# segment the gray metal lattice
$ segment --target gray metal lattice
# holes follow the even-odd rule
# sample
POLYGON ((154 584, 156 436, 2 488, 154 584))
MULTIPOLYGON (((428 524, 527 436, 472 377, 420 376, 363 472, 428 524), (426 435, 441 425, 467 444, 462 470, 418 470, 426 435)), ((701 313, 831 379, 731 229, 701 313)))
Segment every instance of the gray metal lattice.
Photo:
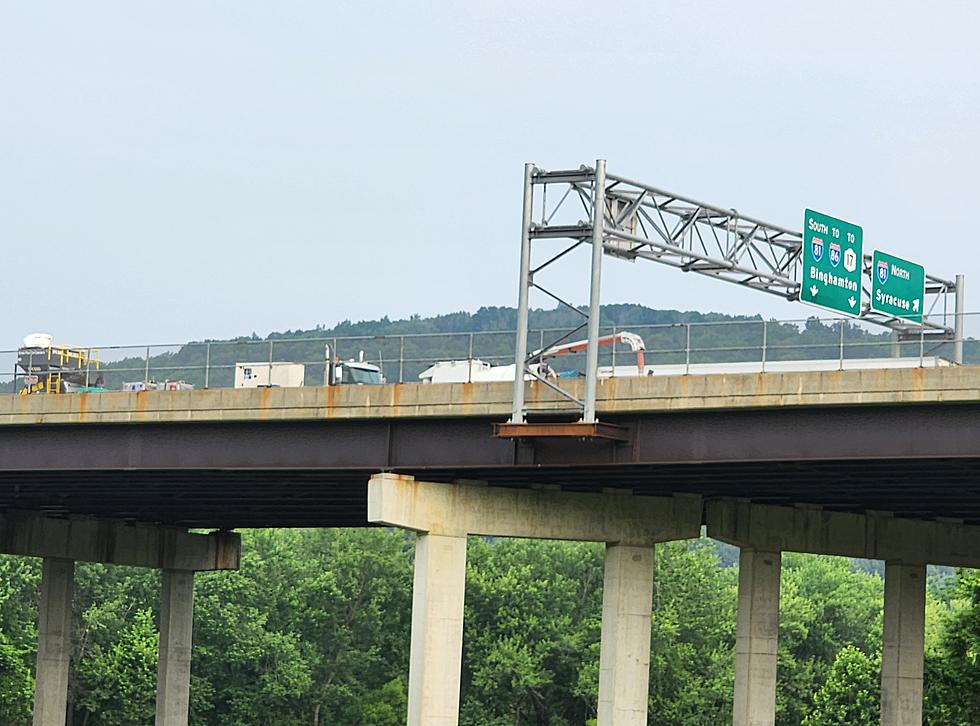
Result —
MULTIPOLYGON (((649 260, 793 300, 799 300, 803 233, 664 190, 625 177, 606 173, 604 159, 573 170, 546 171, 527 163, 525 168, 517 342, 512 423, 525 421, 524 378, 528 374, 568 399, 586 422, 595 422, 601 270, 603 254, 631 261, 649 260), (584 400, 580 400, 530 367, 535 358, 527 352, 528 300, 532 287, 582 315, 588 339, 584 400), (589 313, 583 312, 542 285, 536 276, 582 244, 592 244, 589 313), (564 239, 569 243, 535 267, 531 268, 533 242, 564 239)), ((916 323, 874 312, 864 307, 858 319, 894 330, 897 339, 955 340, 956 360, 962 363, 963 276, 957 276, 955 282, 927 274, 923 322, 916 323)), ((871 277, 871 255, 864 255, 864 299, 870 299, 871 277)))

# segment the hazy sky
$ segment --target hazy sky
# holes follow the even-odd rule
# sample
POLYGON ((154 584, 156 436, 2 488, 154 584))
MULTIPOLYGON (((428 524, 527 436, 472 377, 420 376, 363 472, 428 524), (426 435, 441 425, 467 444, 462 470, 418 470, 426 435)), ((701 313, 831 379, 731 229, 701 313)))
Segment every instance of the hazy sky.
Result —
MULTIPOLYGON (((963 271, 980 311, 980 254, 973 240, 980 148, 980 4, 973 2, 579 2, 290 2, 0 2, 0 236, 4 252, 0 348, 16 347, 25 333, 40 329, 77 344, 172 341, 333 324, 339 320, 437 313, 516 303, 523 162, 559 169, 604 158, 614 172, 797 229, 807 205, 863 225, 866 250, 879 245, 947 277, 963 271)), ((638 302, 655 307, 806 317, 813 309, 654 264, 630 264, 606 258, 603 302, 638 302)), ((586 258, 571 264, 558 290, 579 303, 587 300, 586 258)))

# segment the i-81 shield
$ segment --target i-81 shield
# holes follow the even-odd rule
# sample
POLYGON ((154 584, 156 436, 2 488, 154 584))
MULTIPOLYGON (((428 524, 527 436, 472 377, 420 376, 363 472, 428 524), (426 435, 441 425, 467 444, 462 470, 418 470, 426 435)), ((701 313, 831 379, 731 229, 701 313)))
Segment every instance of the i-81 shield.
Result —
POLYGON ((824 250, 824 244, 822 239, 814 237, 811 242, 812 257, 815 261, 819 261, 822 259, 824 250))
POLYGON ((876 266, 877 277, 879 284, 883 285, 888 282, 889 274, 889 263, 884 260, 878 260, 876 266))

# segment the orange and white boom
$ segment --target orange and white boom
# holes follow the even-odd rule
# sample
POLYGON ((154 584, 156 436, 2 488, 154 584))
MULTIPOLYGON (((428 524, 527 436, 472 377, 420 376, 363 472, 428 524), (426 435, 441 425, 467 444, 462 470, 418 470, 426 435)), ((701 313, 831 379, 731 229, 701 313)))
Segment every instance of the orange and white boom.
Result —
MULTIPOLYGON (((645 367, 644 355, 645 349, 644 341, 639 335, 627 331, 623 331, 612 335, 600 336, 597 340, 599 347, 613 345, 618 342, 627 344, 637 355, 637 365, 640 376, 644 375, 645 367)), ((532 353, 531 358, 542 360, 553 357, 583 352, 587 349, 588 343, 587 339, 553 346, 540 352, 532 353)))

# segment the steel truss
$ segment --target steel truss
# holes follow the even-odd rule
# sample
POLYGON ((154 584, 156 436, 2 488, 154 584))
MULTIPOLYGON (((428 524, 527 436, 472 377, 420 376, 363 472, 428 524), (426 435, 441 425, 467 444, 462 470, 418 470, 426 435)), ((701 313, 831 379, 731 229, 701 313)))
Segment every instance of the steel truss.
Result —
MULTIPOLYGON (((512 423, 523 423, 528 413, 524 399, 525 375, 532 376, 570 400, 587 424, 595 421, 595 396, 597 387, 600 284, 603 253, 630 261, 649 260, 793 300, 799 300, 803 233, 664 190, 637 181, 606 172, 604 159, 594 165, 572 170, 546 171, 527 163, 525 169, 517 340, 512 423), (582 315, 582 324, 565 338, 587 327, 586 380, 584 400, 580 400, 530 367, 537 357, 527 352, 528 298, 531 287, 582 315), (535 280, 538 274, 581 245, 592 244, 590 300, 588 314, 562 299, 535 280), (535 267, 530 267, 533 242, 565 239, 569 244, 535 267)), ((866 303, 858 319, 893 330, 898 340, 954 340, 957 362, 962 362, 963 277, 958 275, 955 282, 927 275, 923 322, 912 322, 871 311, 866 303)), ((864 255, 863 299, 870 300, 872 257, 864 255)))

